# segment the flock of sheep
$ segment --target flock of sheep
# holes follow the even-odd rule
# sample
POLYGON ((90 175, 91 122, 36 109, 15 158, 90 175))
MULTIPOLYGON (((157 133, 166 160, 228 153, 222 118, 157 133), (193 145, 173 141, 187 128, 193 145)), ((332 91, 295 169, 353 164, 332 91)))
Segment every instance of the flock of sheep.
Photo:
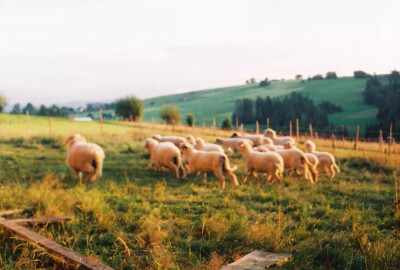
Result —
MULTIPOLYGON (((163 167, 169 168, 178 179, 180 174, 183 180, 190 173, 196 173, 201 175, 202 181, 206 183, 206 174, 212 172, 216 175, 220 182, 221 189, 225 188, 225 174, 227 174, 234 186, 238 186, 239 182, 234 172, 238 166, 231 167, 228 157, 232 155, 234 151, 240 152, 246 161, 246 171, 241 182, 245 183, 250 173, 254 178, 258 178, 257 172, 263 173, 269 182, 281 182, 284 169, 288 169, 288 176, 292 172, 299 174, 307 181, 311 183, 317 182, 319 173, 329 172, 331 180, 335 175, 335 171, 340 172, 333 155, 327 152, 318 152, 314 142, 307 140, 304 144, 305 153, 296 147, 294 139, 288 136, 278 137, 273 129, 267 129, 263 135, 242 135, 236 132, 229 138, 217 138, 215 143, 206 143, 204 139, 199 137, 195 139, 191 134, 186 137, 154 135, 146 139, 145 148, 150 154, 148 168, 152 167, 154 161, 158 171, 163 175, 163 167)), ((68 150, 67 163, 71 169, 78 174, 80 181, 82 181, 82 173, 86 174, 85 181, 95 181, 101 177, 103 162, 105 155, 101 147, 95 144, 86 142, 85 138, 78 134, 68 137, 68 150)))

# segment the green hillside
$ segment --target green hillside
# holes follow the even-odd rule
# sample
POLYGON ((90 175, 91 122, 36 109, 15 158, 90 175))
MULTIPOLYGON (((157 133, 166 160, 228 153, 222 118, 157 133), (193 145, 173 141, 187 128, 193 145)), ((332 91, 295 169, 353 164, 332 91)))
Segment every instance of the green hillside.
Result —
POLYGON ((198 125, 205 123, 209 126, 212 122, 213 117, 216 117, 217 124, 220 124, 226 116, 231 116, 236 99, 245 97, 254 99, 258 96, 265 97, 265 96, 276 97, 284 96, 294 91, 299 91, 313 99, 317 104, 323 101, 328 101, 343 107, 343 112, 332 114, 329 116, 329 120, 336 125, 346 125, 352 134, 355 130, 357 125, 360 125, 361 133, 364 133, 365 125, 374 121, 378 111, 375 107, 364 104, 361 93, 365 87, 366 80, 347 77, 334 80, 317 80, 301 82, 299 81, 282 81, 272 82, 267 88, 262 88, 257 85, 245 85, 207 90, 190 92, 148 99, 144 100, 145 110, 144 121, 150 121, 153 117, 157 122, 161 122, 158 112, 160 108, 163 104, 170 103, 180 108, 183 121, 188 113, 192 113, 195 117, 198 125))

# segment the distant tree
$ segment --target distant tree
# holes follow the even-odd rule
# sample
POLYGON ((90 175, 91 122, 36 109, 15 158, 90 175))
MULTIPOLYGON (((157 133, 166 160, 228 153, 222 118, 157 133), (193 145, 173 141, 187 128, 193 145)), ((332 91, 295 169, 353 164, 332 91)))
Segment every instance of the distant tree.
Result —
POLYGON ((265 80, 260 81, 259 86, 261 87, 265 87, 269 85, 270 83, 268 80, 268 78, 263 79, 265 80))
POLYGON ((179 123, 180 121, 181 115, 180 117, 180 112, 179 108, 170 104, 165 104, 160 108, 159 113, 160 117, 168 123, 171 124, 174 119, 175 123, 179 123))
POLYGON ((354 78, 355 78, 359 79, 366 78, 370 75, 366 73, 367 72, 361 71, 354 71, 354 78))
POLYGON ((24 115, 25 113, 26 115, 26 111, 29 111, 29 114, 32 115, 36 114, 36 108, 30 103, 28 103, 23 109, 22 111, 24 115))
POLYGON ((42 104, 39 109, 37 113, 37 115, 44 116, 48 115, 48 111, 45 105, 42 104))
POLYGON ((256 79, 254 78, 250 78, 250 84, 255 84, 256 83, 256 79))
POLYGON ((312 80, 323 80, 324 79, 322 75, 320 74, 318 74, 314 76, 313 75, 312 80))
POLYGON ((324 78, 329 79, 337 79, 337 77, 336 72, 327 72, 326 75, 326 77, 324 78))
POLYGON ((227 130, 232 130, 232 126, 231 119, 228 117, 226 117, 222 123, 221 128, 227 130))
POLYGON ((128 97, 120 99, 115 103, 115 114, 120 116, 124 118, 125 119, 129 119, 133 118, 133 121, 140 120, 143 115, 143 110, 144 108, 142 100, 139 99, 133 96, 128 96, 128 97))
POLYGON ((2 112, 3 111, 5 106, 7 105, 8 101, 6 97, 2 94, 0 92, 0 112, 2 112))
POLYGON ((400 84, 400 73, 398 71, 394 70, 395 71, 392 71, 390 75, 388 77, 389 85, 394 86, 399 86, 400 84))
POLYGON ((13 108, 10 113, 13 114, 21 114, 21 111, 20 104, 18 103, 14 105, 13 108))
POLYGON ((302 80, 302 75, 299 74, 295 76, 295 80, 302 80))
POLYGON ((192 115, 194 114, 188 114, 186 120, 186 121, 189 127, 190 125, 191 127, 194 126, 195 120, 194 116, 192 115))

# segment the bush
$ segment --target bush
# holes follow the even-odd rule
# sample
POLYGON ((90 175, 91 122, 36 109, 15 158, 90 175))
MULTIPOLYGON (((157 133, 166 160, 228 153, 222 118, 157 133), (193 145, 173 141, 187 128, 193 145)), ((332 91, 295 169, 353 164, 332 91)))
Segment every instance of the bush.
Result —
POLYGON ((320 74, 318 74, 314 76, 313 75, 312 80, 323 80, 323 76, 320 74))
POLYGON ((265 87, 269 85, 271 83, 266 79, 261 81, 260 80, 259 86, 261 87, 265 87))
POLYGON ((132 118, 133 121, 140 120, 143 114, 143 108, 144 110, 143 102, 139 99, 135 97, 131 96, 119 100, 116 102, 115 109, 115 114, 120 116, 124 118, 124 119, 128 119, 132 118))
POLYGON ((232 130, 232 126, 231 122, 230 117, 226 117, 224 121, 222 123, 221 128, 224 129, 228 130, 232 130))
POLYGON ((337 79, 337 76, 335 72, 327 72, 326 75, 326 79, 337 79))
POLYGON ((190 125, 191 127, 194 126, 195 120, 194 116, 192 115, 194 114, 188 114, 186 120, 186 121, 189 127, 190 125))
POLYGON ((0 112, 2 112, 4 108, 7 104, 8 102, 6 97, 0 93, 0 112))
POLYGON ((171 124, 173 121, 174 119, 175 123, 179 123, 180 121, 181 115, 180 117, 180 112, 179 108, 170 104, 165 104, 160 108, 159 113, 160 117, 168 123, 171 124))
POLYGON ((359 79, 366 78, 370 75, 366 73, 367 72, 361 71, 354 71, 354 78, 355 78, 359 79))

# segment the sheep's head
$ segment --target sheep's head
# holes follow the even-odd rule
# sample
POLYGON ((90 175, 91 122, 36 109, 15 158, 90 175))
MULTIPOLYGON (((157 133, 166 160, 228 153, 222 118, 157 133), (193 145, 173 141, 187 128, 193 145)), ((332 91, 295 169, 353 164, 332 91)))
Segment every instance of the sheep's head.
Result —
POLYGON ((237 149, 237 151, 242 153, 249 150, 251 148, 250 144, 246 141, 240 141, 238 144, 236 151, 237 149))
POLYGON ((158 141, 152 138, 147 138, 146 141, 145 146, 144 148, 149 152, 151 152, 151 150, 154 146, 158 144, 158 141))
POLYGON ((230 138, 235 138, 240 137, 240 133, 236 132, 232 133, 232 134, 230 138))
POLYGON ((186 141, 191 144, 194 145, 196 144, 196 141, 194 137, 195 136, 189 135, 187 136, 186 137, 186 141))
POLYGON ((268 128, 268 130, 267 128, 264 134, 265 137, 268 137, 272 139, 276 138, 276 132, 272 129, 268 128))
POLYGON ((151 137, 151 138, 155 140, 160 141, 162 137, 160 134, 156 134, 151 137))
POLYGON ((309 140, 308 140, 304 143, 305 151, 308 153, 314 153, 315 151, 315 143, 313 141, 309 140))
POLYGON ((217 137, 215 141, 216 144, 221 144, 222 142, 221 138, 219 138, 217 137))
POLYGON ((70 145, 72 145, 76 143, 77 142, 86 142, 86 140, 82 135, 78 134, 75 134, 71 136, 67 139, 66 143, 70 145))
POLYGON ((195 147, 203 147, 205 143, 203 139, 199 137, 198 138, 197 136, 196 141, 195 147))
POLYGON ((294 147, 293 143, 289 141, 284 144, 284 149, 293 149, 294 147))
POLYGON ((263 139, 263 143, 266 144, 273 144, 273 143, 272 139, 268 137, 264 137, 263 139))
POLYGON ((193 148, 193 146, 188 143, 184 143, 180 145, 181 153, 184 154, 185 154, 193 148))

